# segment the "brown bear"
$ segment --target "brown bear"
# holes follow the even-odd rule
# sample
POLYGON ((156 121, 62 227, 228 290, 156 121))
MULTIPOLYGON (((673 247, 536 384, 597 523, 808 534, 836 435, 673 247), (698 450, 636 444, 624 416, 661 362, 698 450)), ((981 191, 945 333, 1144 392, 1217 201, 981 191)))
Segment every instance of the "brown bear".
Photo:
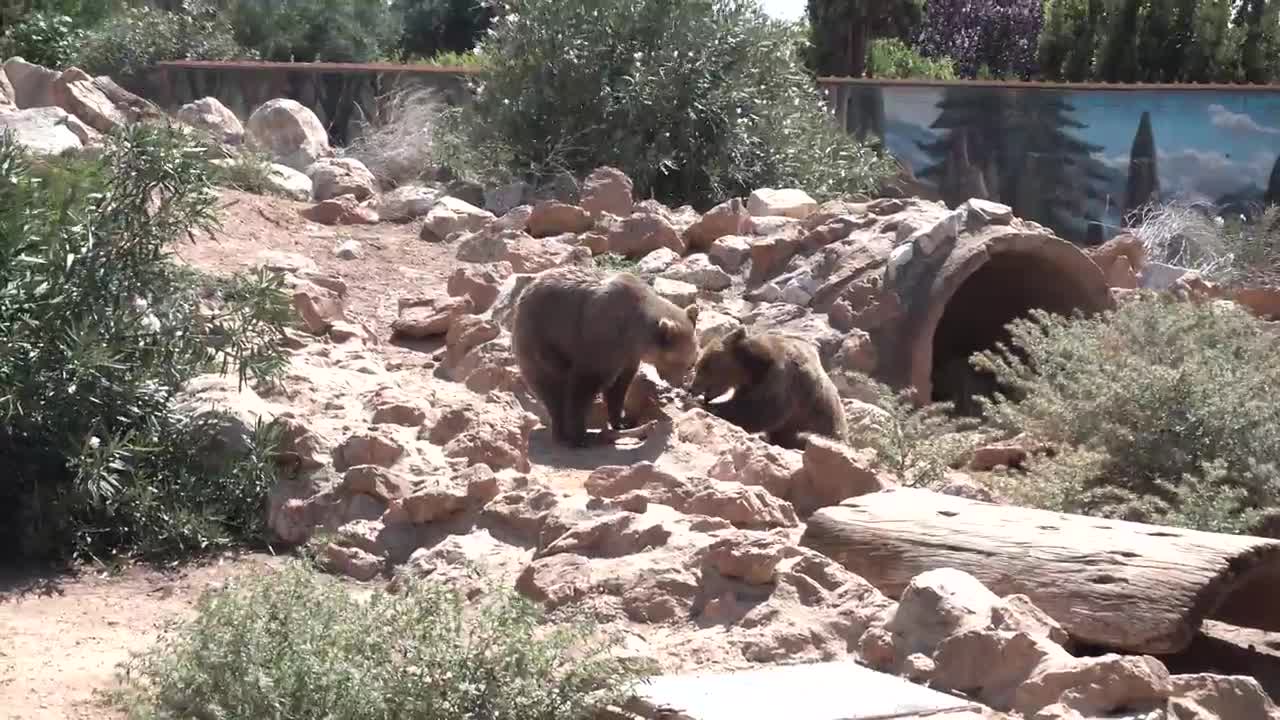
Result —
POLYGON ((768 332, 748 334, 745 327, 739 327, 725 336, 708 342, 697 362, 690 392, 702 396, 710 412, 752 433, 763 432, 771 443, 793 449, 804 448, 804 434, 814 433, 842 442, 846 440, 847 422, 837 389, 822 365, 817 352, 811 343, 799 338, 768 332), (734 390, 733 397, 722 403, 709 403, 730 389, 734 390))
POLYGON ((653 365, 665 382, 681 388, 698 355, 695 327, 698 311, 697 305, 682 308, 658 295, 649 285, 630 273, 605 274, 582 266, 567 266, 544 271, 531 280, 517 299, 512 328, 513 351, 522 376, 548 412, 552 434, 558 442, 580 447, 586 444, 586 421, 592 402, 603 392, 610 425, 617 432, 633 425, 623 412, 626 393, 642 361, 653 365))

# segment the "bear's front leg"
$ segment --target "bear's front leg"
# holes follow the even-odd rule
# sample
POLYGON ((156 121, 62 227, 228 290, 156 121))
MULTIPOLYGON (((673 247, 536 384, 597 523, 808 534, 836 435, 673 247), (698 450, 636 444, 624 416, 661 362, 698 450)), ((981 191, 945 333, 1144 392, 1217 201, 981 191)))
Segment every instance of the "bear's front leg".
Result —
POLYGON ((635 426, 634 420, 625 415, 625 399, 630 386, 638 370, 638 365, 623 369, 604 393, 604 398, 608 413, 609 424, 615 430, 625 430, 635 426))

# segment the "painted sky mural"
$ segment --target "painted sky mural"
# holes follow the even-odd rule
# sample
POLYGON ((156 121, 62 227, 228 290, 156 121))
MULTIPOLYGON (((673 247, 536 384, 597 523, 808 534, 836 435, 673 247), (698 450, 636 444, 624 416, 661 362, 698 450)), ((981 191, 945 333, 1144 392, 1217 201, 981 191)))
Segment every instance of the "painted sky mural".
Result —
POLYGON ((863 85, 852 87, 850 125, 869 127, 927 188, 949 204, 971 196, 983 196, 1012 205, 1019 215, 1040 221, 1072 239, 1082 240, 1089 220, 1101 221, 1110 236, 1122 226, 1127 213, 1149 199, 1210 203, 1220 212, 1247 212, 1265 202, 1280 202, 1280 91, 1182 90, 1063 90, 1039 88, 863 85))

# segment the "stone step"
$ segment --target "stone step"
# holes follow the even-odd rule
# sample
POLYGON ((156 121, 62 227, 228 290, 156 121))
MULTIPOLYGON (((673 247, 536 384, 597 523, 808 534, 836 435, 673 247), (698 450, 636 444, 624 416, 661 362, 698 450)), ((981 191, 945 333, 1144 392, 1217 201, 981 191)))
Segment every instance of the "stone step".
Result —
POLYGON ((911 720, 917 718, 932 720, 963 720, 984 718, 985 708, 970 701, 923 687, 898 677, 875 671, 851 661, 771 666, 734 672, 659 676, 637 688, 640 714, 653 720, 911 720))

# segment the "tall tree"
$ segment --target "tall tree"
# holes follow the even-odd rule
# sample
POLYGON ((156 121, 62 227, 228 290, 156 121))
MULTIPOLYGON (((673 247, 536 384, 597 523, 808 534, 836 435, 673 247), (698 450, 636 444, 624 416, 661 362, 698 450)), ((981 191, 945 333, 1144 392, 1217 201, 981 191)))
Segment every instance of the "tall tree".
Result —
POLYGON ((932 57, 952 57, 961 76, 972 78, 985 69, 995 76, 1028 78, 1036 71, 1037 43, 1044 21, 1043 0, 926 0, 925 9, 926 25, 919 38, 920 53, 932 57))
POLYGON ((1280 205, 1280 156, 1278 156, 1271 171, 1268 184, 1264 198, 1265 204, 1269 206, 1274 205, 1280 205))
POLYGON ((811 70, 820 75, 843 77, 863 77, 866 73, 872 39, 878 37, 894 37, 910 42, 918 32, 923 16, 922 0, 808 0, 807 7, 811 41, 808 62, 811 70))
POLYGON ((1149 203, 1158 200, 1159 186, 1157 167, 1156 147, 1149 112, 1143 111, 1131 148, 1123 218, 1126 227, 1139 221, 1139 211, 1149 203))

